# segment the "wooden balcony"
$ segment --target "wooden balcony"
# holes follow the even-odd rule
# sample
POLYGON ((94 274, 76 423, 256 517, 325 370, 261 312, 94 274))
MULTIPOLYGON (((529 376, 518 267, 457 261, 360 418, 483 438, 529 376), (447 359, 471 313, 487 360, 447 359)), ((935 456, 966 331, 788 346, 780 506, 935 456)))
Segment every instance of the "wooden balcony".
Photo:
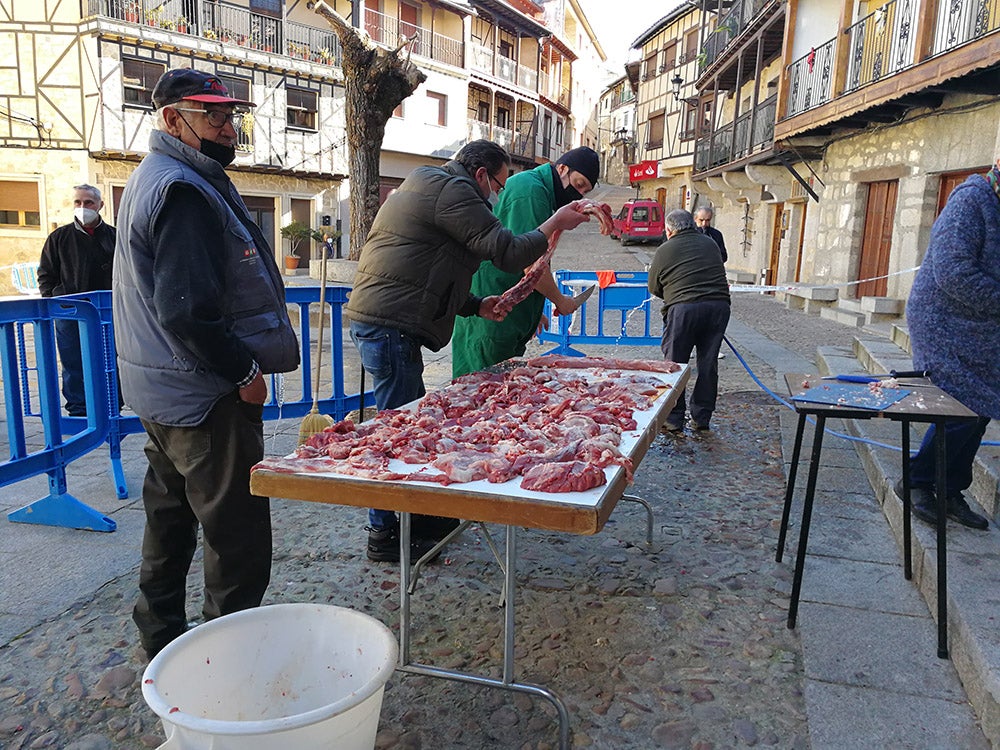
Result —
MULTIPOLYGON (((728 12, 721 14, 714 30, 706 39, 702 51, 703 56, 699 73, 710 67, 718 60, 724 56, 727 50, 734 42, 738 40, 754 19, 772 0, 735 0, 728 12)), ((708 9, 712 9, 714 2, 708 2, 708 9)))
POLYGON ((750 162, 754 158, 772 150, 773 145, 777 98, 776 94, 762 101, 756 108, 741 114, 733 121, 698 139, 695 144, 694 172, 700 174, 738 163, 750 162))
POLYGON ((774 130, 776 139, 783 139, 798 135, 829 135, 832 127, 859 128, 878 122, 890 122, 900 119, 913 106, 939 106, 947 93, 1000 94, 1000 4, 997 0, 939 0, 933 3, 920 3, 909 0, 892 0, 787 67, 787 93, 785 114, 774 130))

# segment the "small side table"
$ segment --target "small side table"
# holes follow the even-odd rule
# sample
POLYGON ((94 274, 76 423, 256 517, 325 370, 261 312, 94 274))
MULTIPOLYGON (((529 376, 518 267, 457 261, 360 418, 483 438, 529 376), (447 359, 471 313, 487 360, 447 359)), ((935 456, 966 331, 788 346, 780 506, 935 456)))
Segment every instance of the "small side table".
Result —
MULTIPOLYGON (((947 614, 947 569, 946 526, 947 490, 945 421, 975 420, 977 415, 924 377, 899 380, 899 388, 911 391, 905 398, 881 410, 867 409, 849 405, 813 403, 798 401, 793 402, 799 416, 785 496, 775 561, 782 560, 804 431, 807 418, 814 417, 814 430, 787 624, 788 628, 795 627, 812 512, 826 420, 830 418, 865 419, 883 418, 899 422, 901 426, 903 505, 904 574, 907 580, 912 578, 911 521, 911 504, 909 478, 911 422, 936 424, 935 432, 937 508, 937 589, 938 657, 948 659, 947 614)), ((794 396, 807 388, 824 382, 819 375, 785 374, 785 380, 789 393, 794 396)), ((867 389, 867 385, 861 384, 856 388, 867 389)))

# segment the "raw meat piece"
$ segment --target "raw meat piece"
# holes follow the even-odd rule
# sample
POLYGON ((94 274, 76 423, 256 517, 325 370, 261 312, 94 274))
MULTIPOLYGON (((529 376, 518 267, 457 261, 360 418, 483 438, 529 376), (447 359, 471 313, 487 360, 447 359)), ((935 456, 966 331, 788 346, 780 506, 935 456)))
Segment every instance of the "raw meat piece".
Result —
POLYGON ((582 491, 606 484, 606 478, 602 469, 594 465, 579 461, 567 461, 534 465, 524 476, 520 486, 524 489, 547 492, 567 492, 582 491))
POLYGON ((527 269, 522 277, 516 284, 501 295, 500 299, 494 306, 494 314, 499 316, 508 314, 513 308, 531 294, 543 273, 549 273, 549 261, 553 254, 561 231, 555 231, 550 239, 547 251, 527 269))

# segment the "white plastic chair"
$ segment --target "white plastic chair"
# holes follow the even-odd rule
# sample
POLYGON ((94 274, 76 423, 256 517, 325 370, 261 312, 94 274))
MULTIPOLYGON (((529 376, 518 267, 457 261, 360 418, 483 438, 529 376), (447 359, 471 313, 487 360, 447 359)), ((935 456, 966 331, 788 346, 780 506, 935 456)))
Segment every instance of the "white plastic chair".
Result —
POLYGON ((13 285, 20 294, 36 296, 39 295, 39 289, 37 277, 37 263, 25 262, 14 264, 11 268, 11 277, 13 285))

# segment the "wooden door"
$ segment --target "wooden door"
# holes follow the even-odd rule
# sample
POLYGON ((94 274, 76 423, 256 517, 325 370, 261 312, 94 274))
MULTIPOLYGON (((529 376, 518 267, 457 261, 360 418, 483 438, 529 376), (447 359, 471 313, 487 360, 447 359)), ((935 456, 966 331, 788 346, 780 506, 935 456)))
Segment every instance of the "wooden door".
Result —
POLYGON ((408 3, 400 3, 399 7, 400 27, 400 37, 405 36, 411 38, 416 35, 419 28, 419 9, 408 3))
POLYGON ((853 285, 856 299, 866 296, 886 296, 887 281, 885 277, 888 271, 898 187, 898 181, 870 182, 869 188, 858 274, 857 278, 861 283, 853 285))
POLYGON ((765 283, 767 285, 772 285, 777 282, 780 259, 780 251, 781 243, 784 233, 782 220, 784 215, 784 202, 774 203, 774 209, 769 260, 765 283))
POLYGON ((365 5, 365 29, 373 41, 378 42, 383 42, 383 19, 381 11, 381 0, 376 0, 376 2, 367 2, 365 5))
POLYGON ((940 214, 943 209, 948 198, 955 187, 962 183, 970 176, 974 174, 981 174, 987 172, 990 166, 980 167, 980 168, 958 171, 942 174, 940 180, 939 193, 935 218, 940 214))
POLYGON ((796 249, 796 262, 794 278, 795 282, 801 282, 801 271, 806 219, 808 207, 808 202, 801 204, 801 214, 798 229, 796 249))

